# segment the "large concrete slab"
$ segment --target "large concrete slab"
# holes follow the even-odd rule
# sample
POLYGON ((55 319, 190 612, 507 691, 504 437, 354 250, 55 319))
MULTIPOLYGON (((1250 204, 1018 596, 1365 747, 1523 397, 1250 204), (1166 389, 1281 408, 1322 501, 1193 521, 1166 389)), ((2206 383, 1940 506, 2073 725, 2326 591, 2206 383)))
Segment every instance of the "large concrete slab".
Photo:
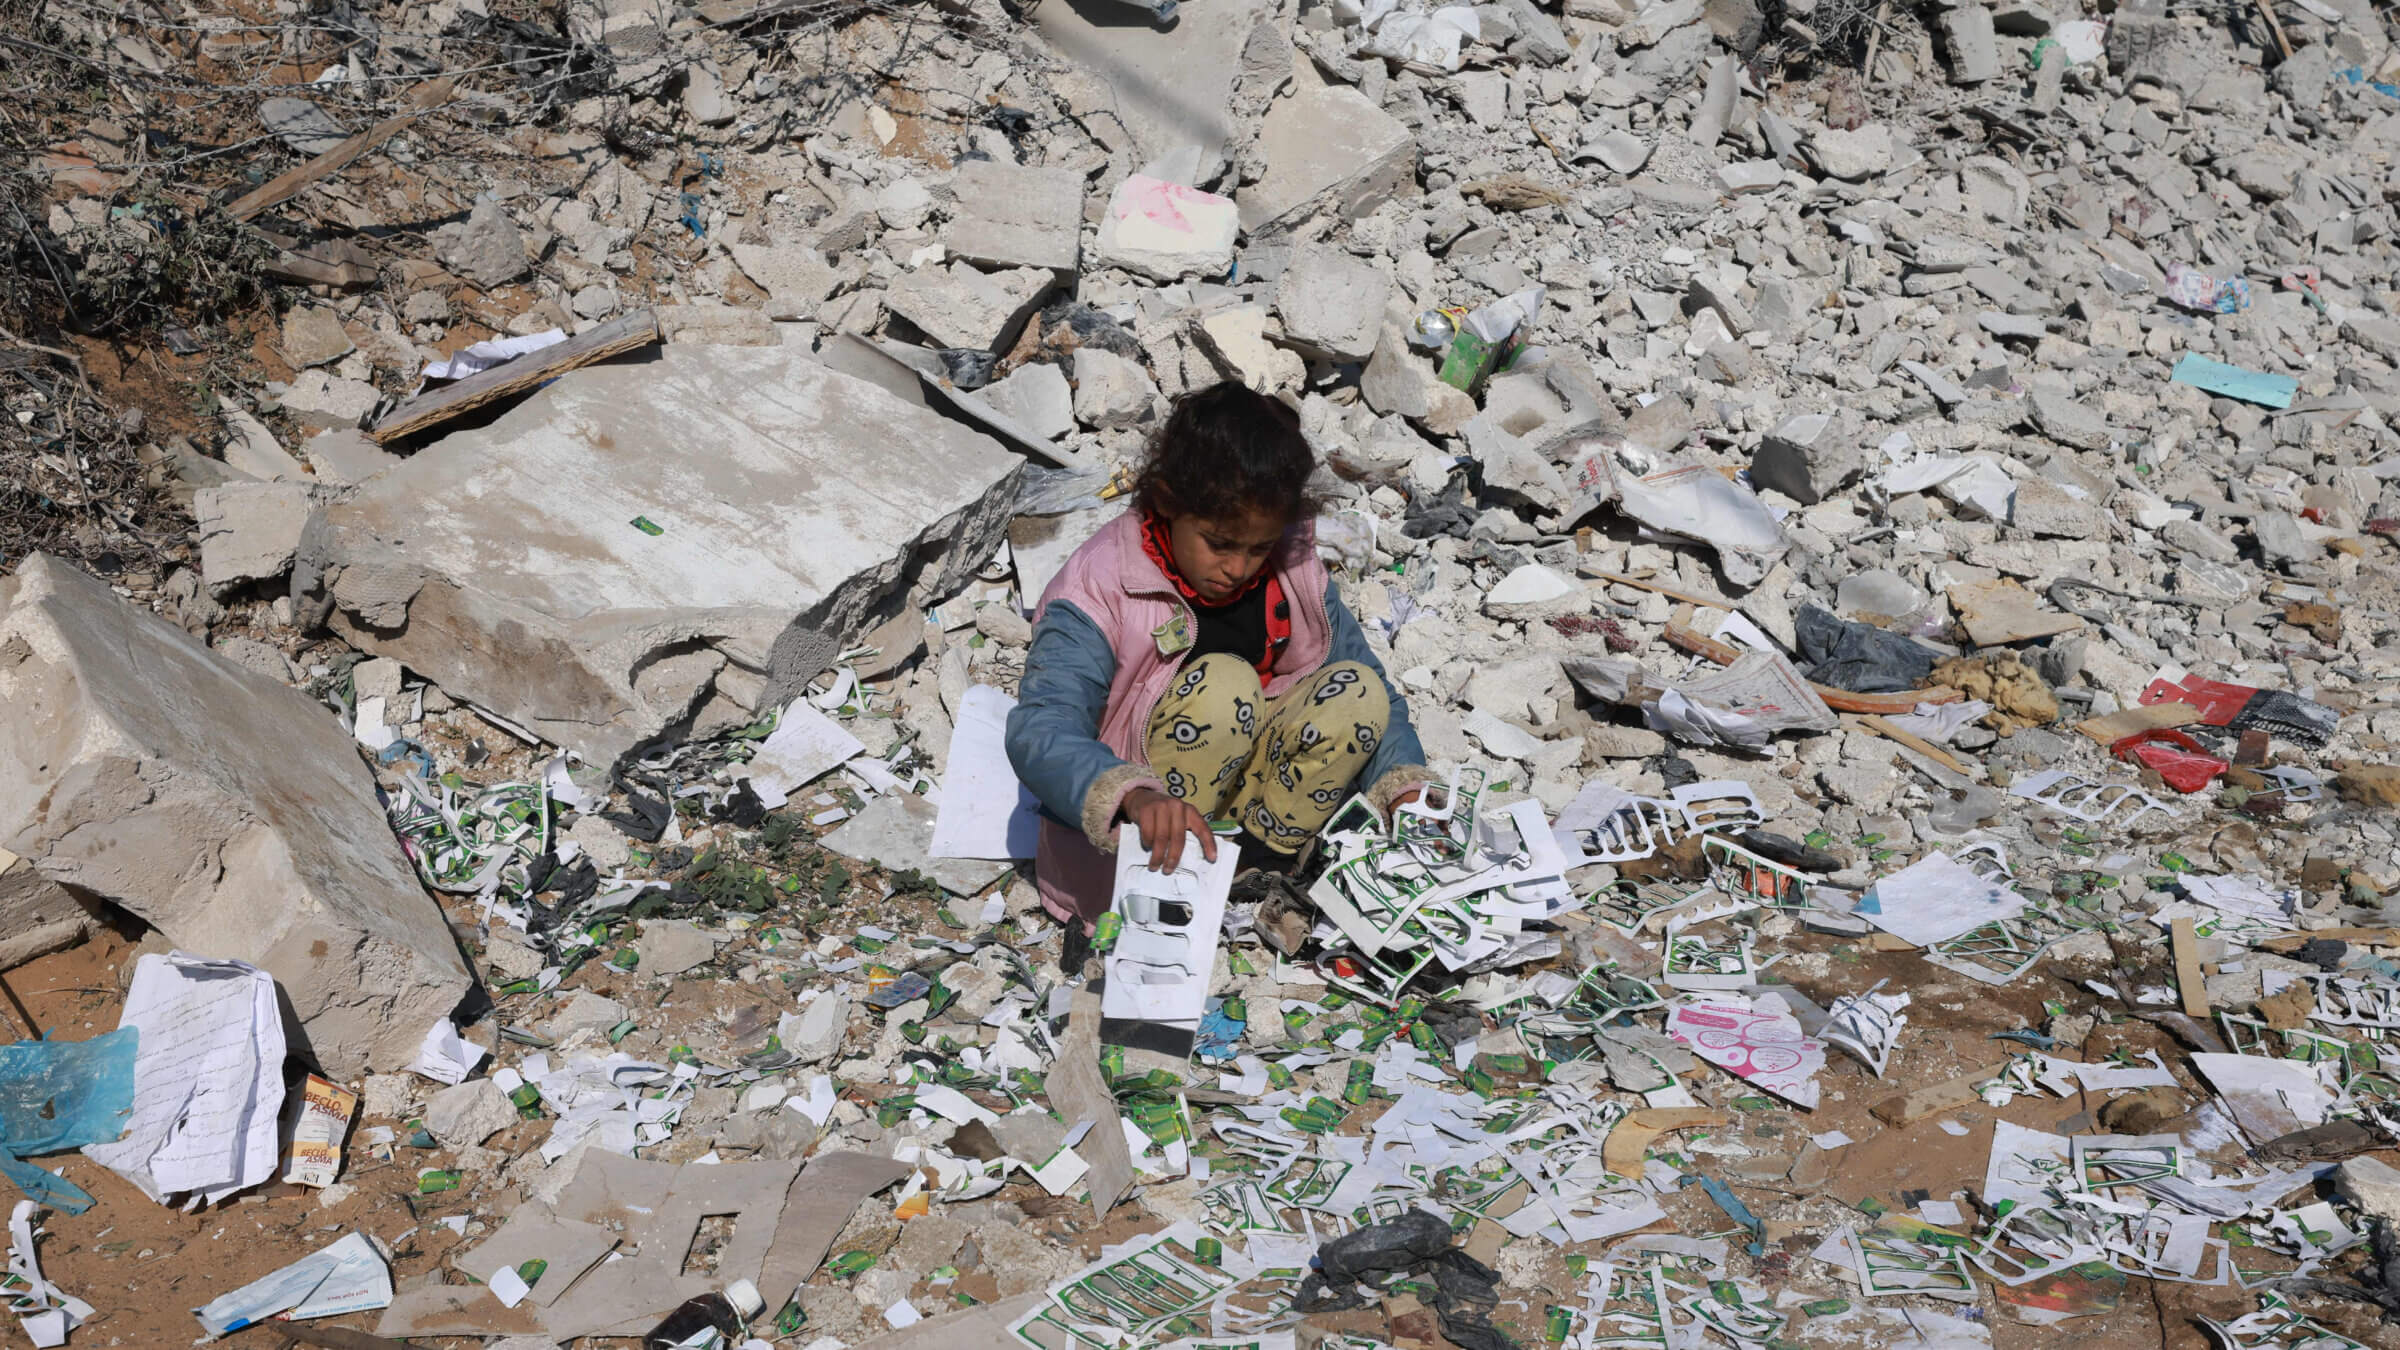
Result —
POLYGON ((1414 133, 1355 89, 1314 80, 1313 73, 1294 92, 1270 105, 1261 126, 1256 154, 1265 166, 1261 178, 1236 192, 1242 226, 1252 236, 1292 229, 1316 212, 1347 219, 1365 216, 1403 190, 1413 191, 1417 152, 1414 133))
POLYGON ((667 732, 739 722, 792 696, 877 609, 947 595, 966 583, 1003 537, 1022 460, 988 437, 788 348, 670 345, 641 360, 574 370, 488 426, 448 437, 312 517, 294 568, 294 595, 303 612, 367 651, 397 659, 451 693, 605 765, 667 732))
POLYGON ((65 563, 36 554, 0 583, 0 848, 20 855, 46 882, 123 907, 193 954, 250 961, 274 975, 321 1065, 340 1080, 407 1066, 433 1021, 453 1010, 472 980, 442 915, 401 853, 352 741, 326 709, 298 691, 234 664, 65 563))
POLYGON ((1113 145, 1121 134, 1146 160, 1192 144, 1220 158, 1239 130, 1232 99, 1242 72, 1242 53, 1254 27, 1272 7, 1271 0, 1240 0, 1183 6, 1171 28, 1157 29, 1142 10, 1111 0, 1060 0, 1037 9, 1032 24, 1070 64, 1094 76, 1096 98, 1081 112, 1103 140, 1113 145))

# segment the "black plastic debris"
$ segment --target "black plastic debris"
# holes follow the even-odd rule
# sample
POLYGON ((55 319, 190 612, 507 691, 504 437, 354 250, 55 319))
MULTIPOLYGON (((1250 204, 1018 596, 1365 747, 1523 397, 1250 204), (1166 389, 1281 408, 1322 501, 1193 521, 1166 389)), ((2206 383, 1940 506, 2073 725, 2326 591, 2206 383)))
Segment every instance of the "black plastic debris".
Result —
POLYGON ((1443 536, 1465 537, 1479 512, 1479 506, 1467 500, 1469 485, 1468 474, 1456 471, 1438 492, 1414 498, 1408 505, 1402 529, 1405 537, 1421 539, 1443 536))
POLYGON ((2308 940, 2291 953, 2293 959, 2314 965, 2324 972, 2333 973, 2340 968, 2348 952, 2348 945, 2341 940, 2326 938, 2313 938, 2308 940))
POLYGON ((1379 1287, 1401 1277, 1434 1284, 1433 1304, 1445 1337, 1466 1350, 1515 1350, 1514 1343, 1488 1320, 1499 1301, 1497 1272, 1453 1245, 1453 1233, 1446 1220, 1413 1208, 1394 1220, 1362 1228, 1323 1244, 1292 1305, 1301 1312, 1333 1311, 1366 1306, 1356 1287, 1362 1284, 1379 1287))
POLYGON ((1844 621, 1822 607, 1804 605, 1795 616, 1795 640, 1805 676, 1818 683, 1857 693, 1894 692, 1918 688, 1934 668, 1934 653, 1905 637, 1864 623, 1844 621))
POLYGON ((1754 830, 1736 836, 1736 841, 1745 848, 1773 862, 1805 872, 1828 873, 1842 870, 1847 864, 1841 856, 1774 833, 1761 830, 1754 830))
POLYGON ((991 382, 999 358, 991 352, 971 349, 941 349, 936 354, 942 365, 946 380, 957 389, 971 391, 983 387, 991 382))
POLYGON ((2259 690, 2251 696, 2228 724, 2234 732, 2257 729, 2314 750, 2327 745, 2339 721, 2339 714, 2331 708, 2285 691, 2259 690))
POLYGON ((628 810, 624 812, 603 812, 601 818, 638 841, 654 843, 662 837, 672 816, 672 808, 666 800, 647 796, 626 786, 624 792, 628 810))

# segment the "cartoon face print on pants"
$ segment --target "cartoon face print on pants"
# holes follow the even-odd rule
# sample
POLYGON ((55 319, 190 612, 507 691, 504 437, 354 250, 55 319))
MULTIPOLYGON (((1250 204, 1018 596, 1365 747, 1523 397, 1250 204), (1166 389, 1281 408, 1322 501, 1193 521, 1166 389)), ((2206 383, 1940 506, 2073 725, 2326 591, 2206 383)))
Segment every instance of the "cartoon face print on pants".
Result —
POLYGON ((1205 675, 1205 667, 1199 663, 1194 663, 1183 671, 1172 692, 1172 698, 1189 698, 1199 690, 1205 675))
POLYGON ((1374 753, 1379 742, 1379 733, 1375 727, 1364 723, 1355 723, 1353 727, 1353 740, 1359 753, 1371 757, 1374 753))
POLYGON ((1254 701, 1248 699, 1236 698, 1233 702, 1233 724, 1238 732, 1246 739, 1255 739, 1257 733, 1256 722, 1256 710, 1254 701))
POLYGON ((1359 682, 1360 674, 1357 670, 1344 668, 1329 671, 1312 694, 1311 703, 1321 705, 1337 697, 1359 682))
POLYGON ((1179 800, 1185 800, 1191 798, 1195 783, 1179 769, 1168 768, 1163 776, 1169 795, 1179 800))
POLYGON ((1213 729, 1213 724, 1199 724, 1183 712, 1173 714, 1167 729, 1169 738, 1175 745, 1187 748, 1198 744, 1206 733, 1213 729))

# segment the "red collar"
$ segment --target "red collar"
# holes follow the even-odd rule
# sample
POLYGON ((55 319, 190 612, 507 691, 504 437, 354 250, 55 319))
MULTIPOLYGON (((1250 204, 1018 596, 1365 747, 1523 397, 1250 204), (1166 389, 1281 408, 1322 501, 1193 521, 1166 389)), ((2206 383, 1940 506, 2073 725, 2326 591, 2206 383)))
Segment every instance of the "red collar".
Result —
POLYGON ((1145 511, 1141 518, 1140 536, 1144 552, 1187 602, 1204 608, 1221 609, 1243 599, 1255 588, 1267 582, 1274 570, 1272 564, 1262 568, 1247 585, 1226 600, 1212 604, 1203 600, 1198 591, 1183 578, 1173 560, 1166 520, 1145 511))

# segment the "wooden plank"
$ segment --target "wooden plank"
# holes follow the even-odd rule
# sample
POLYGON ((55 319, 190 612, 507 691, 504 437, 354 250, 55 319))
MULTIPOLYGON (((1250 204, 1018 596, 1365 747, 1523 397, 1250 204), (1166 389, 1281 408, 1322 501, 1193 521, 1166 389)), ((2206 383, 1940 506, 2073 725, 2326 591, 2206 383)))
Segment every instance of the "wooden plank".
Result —
POLYGON ((1724 599, 1706 597, 1628 575, 1609 572, 1595 572, 1592 577, 1611 583, 1620 584, 1666 596, 1682 602, 1705 608, 1732 609, 1724 599))
POLYGON ((1958 759, 1944 748, 1888 721, 1885 716, 1878 714, 1862 714, 1844 718, 1850 724, 1867 730, 1916 751, 1962 775, 1973 777, 1974 770, 1969 764, 1958 759))
POLYGON ((374 151, 436 106, 450 99, 453 79, 446 77, 418 86, 410 95, 411 110, 372 126, 230 203, 225 211, 236 220, 245 222, 374 151))
POLYGON ((1641 1173, 1643 1156, 1652 1142, 1662 1134, 1684 1129, 1725 1124, 1726 1116, 1722 1111, 1703 1107, 1637 1109, 1612 1126, 1603 1144, 1603 1164, 1621 1176, 1637 1176, 1641 1173))
POLYGON ((2173 919, 2171 923, 2171 944, 2183 1013, 2196 1018, 2206 1018, 2211 1014, 2198 952, 2196 929, 2194 918, 2186 916, 2173 919))
POLYGON ((2111 745, 2127 736, 2151 729, 2183 727, 2198 722, 2202 714, 2190 704, 2181 702, 2163 702, 2124 708, 2112 713, 2086 719, 2076 725, 2076 730, 2102 746, 2111 745))
POLYGON ((2337 927, 2320 930, 2288 934, 2251 943, 2253 947, 2271 952, 2286 953, 2296 950, 2311 939, 2327 939, 2365 946, 2400 946, 2400 927, 2337 927))
POLYGON ((1975 1068, 1957 1077, 1888 1098, 1870 1108, 1871 1115, 1892 1125, 1907 1125, 1942 1111, 1966 1107, 1980 1101, 1975 1088, 1997 1077, 2006 1070, 2010 1061, 2002 1059, 1975 1068))
MULTIPOLYGON (((1913 712, 1919 703, 1944 704, 1958 701, 1964 696, 1957 690, 1945 687, 1935 687, 1885 694, 1861 694, 1810 682, 1810 687, 1835 711, 1899 715, 1913 712)), ((1725 666, 1740 658, 1740 649, 1700 634, 1677 619, 1669 622, 1663 636, 1672 645, 1725 666)))
POLYGON ((422 394, 399 405, 364 434, 382 444, 422 431, 509 395, 526 390, 567 371, 660 341, 656 311, 647 307, 547 347, 422 394))

